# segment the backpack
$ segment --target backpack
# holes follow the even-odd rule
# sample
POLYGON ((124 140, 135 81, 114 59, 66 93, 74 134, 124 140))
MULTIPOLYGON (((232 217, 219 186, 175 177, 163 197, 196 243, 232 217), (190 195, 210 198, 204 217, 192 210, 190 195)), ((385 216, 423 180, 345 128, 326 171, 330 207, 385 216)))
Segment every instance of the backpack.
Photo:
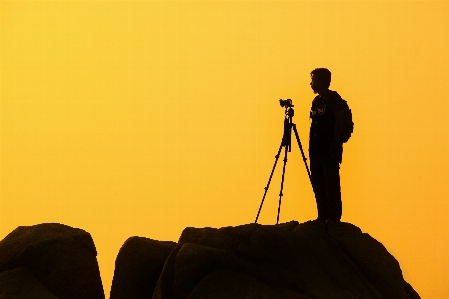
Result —
POLYGON ((340 139, 342 143, 346 143, 350 138, 353 132, 354 126, 354 124, 352 118, 352 112, 347 103, 347 101, 342 99, 343 103, 344 117, 344 121, 340 139))

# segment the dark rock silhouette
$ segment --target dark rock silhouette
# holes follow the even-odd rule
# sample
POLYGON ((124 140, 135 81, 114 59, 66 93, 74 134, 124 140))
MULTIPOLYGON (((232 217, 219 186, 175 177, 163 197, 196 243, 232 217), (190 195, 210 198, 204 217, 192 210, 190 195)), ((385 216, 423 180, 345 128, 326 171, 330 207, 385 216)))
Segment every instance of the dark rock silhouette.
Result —
POLYGON ((131 237, 124 243, 119 252, 116 260, 113 280, 111 288, 110 299, 132 299, 151 298, 153 292, 166 260, 172 250, 176 246, 176 242, 164 241, 156 241, 151 239, 140 237, 131 237))
POLYGON ((0 299, 31 299, 29 298, 38 299, 59 299, 45 288, 34 276, 28 268, 24 267, 20 267, 12 270, 5 271, 0 274, 0 299))
MULTIPOLYGON (((248 224, 235 227, 213 228, 187 228, 183 231, 178 243, 158 241, 140 237, 130 237, 122 247, 117 257, 110 299, 152 298, 157 299, 189 299, 224 298, 293 299, 421 299, 409 283, 404 281, 399 264, 383 245, 354 225, 347 223, 328 225, 315 221, 300 224, 294 221, 277 225, 248 224)), ((96 257, 96 249, 90 234, 82 230, 59 224, 41 224, 33 226, 17 228, 0 242, 0 299, 101 299, 105 298, 96 257)))
POLYGON ((388 252, 383 245, 350 223, 335 224, 327 227, 313 220, 302 224, 294 221, 285 224, 273 225, 248 224, 236 227, 212 228, 186 228, 181 235, 179 242, 167 259, 153 295, 153 299, 184 298, 192 299, 213 298, 333 298, 350 299, 355 298, 372 299, 416 299, 420 298, 410 285, 404 281, 398 262, 388 252))
POLYGON ((19 227, 6 236, 0 243, 0 273, 9 277, 10 273, 4 272, 23 266, 30 270, 30 274, 24 270, 17 275, 30 278, 31 272, 37 281, 56 297, 63 299, 105 299, 96 256, 97 252, 93 241, 89 233, 79 229, 56 223, 47 223, 27 227, 23 226, 19 227))

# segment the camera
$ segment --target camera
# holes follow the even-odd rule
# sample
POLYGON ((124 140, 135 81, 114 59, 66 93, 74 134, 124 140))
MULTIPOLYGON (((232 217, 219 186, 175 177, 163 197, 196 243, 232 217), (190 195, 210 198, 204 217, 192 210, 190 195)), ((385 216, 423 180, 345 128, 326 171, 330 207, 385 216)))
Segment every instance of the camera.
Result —
POLYGON ((292 100, 290 99, 283 100, 281 99, 278 101, 280 102, 280 106, 283 107, 287 108, 294 107, 293 103, 292 105, 292 100))

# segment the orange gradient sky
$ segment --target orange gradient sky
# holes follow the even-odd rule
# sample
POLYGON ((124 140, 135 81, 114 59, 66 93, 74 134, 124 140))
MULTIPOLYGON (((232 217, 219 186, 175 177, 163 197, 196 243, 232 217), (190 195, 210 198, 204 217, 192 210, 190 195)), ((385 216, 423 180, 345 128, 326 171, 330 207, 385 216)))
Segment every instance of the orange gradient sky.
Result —
MULTIPOLYGON (((309 109, 314 95, 310 87, 310 71, 317 67, 328 67, 332 73, 331 89, 339 92, 354 111, 355 132, 345 147, 342 168, 343 220, 354 224, 384 244, 400 263, 405 278, 423 298, 447 299, 449 268, 448 214, 449 210, 449 113, 449 2, 366 1, 298 2, 232 1, 150 1, 1 1, 1 171, 0 240, 18 226, 56 222, 87 230, 95 241, 105 293, 108 298, 116 256, 124 241, 132 235, 176 242, 185 226, 216 227, 241 225, 254 221, 282 136, 284 111, 279 105, 278 98, 291 98, 295 106, 295 120, 306 154, 308 149, 309 109)), ((302 222, 317 218, 315 201, 297 145, 293 144, 287 166, 280 222, 295 220, 302 222)), ((263 224, 275 224, 282 166, 277 168, 259 220, 263 224)))

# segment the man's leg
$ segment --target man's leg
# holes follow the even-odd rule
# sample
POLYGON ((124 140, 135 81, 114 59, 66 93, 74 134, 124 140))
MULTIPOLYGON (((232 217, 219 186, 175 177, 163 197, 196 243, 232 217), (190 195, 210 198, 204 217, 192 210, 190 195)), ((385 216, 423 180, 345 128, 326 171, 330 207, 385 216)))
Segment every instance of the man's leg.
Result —
POLYGON ((326 200, 328 207, 329 213, 327 217, 336 222, 340 221, 342 214, 342 206, 341 195, 340 180, 339 171, 340 167, 339 163, 339 159, 328 156, 329 157, 323 157, 321 160, 324 172, 326 189, 326 200))
POLYGON ((317 155, 310 155, 310 166, 312 186, 314 191, 317 205, 318 215, 318 219, 322 219, 324 221, 329 218, 328 204, 326 200, 326 182, 325 173, 323 169, 323 166, 321 162, 321 157, 317 155))

